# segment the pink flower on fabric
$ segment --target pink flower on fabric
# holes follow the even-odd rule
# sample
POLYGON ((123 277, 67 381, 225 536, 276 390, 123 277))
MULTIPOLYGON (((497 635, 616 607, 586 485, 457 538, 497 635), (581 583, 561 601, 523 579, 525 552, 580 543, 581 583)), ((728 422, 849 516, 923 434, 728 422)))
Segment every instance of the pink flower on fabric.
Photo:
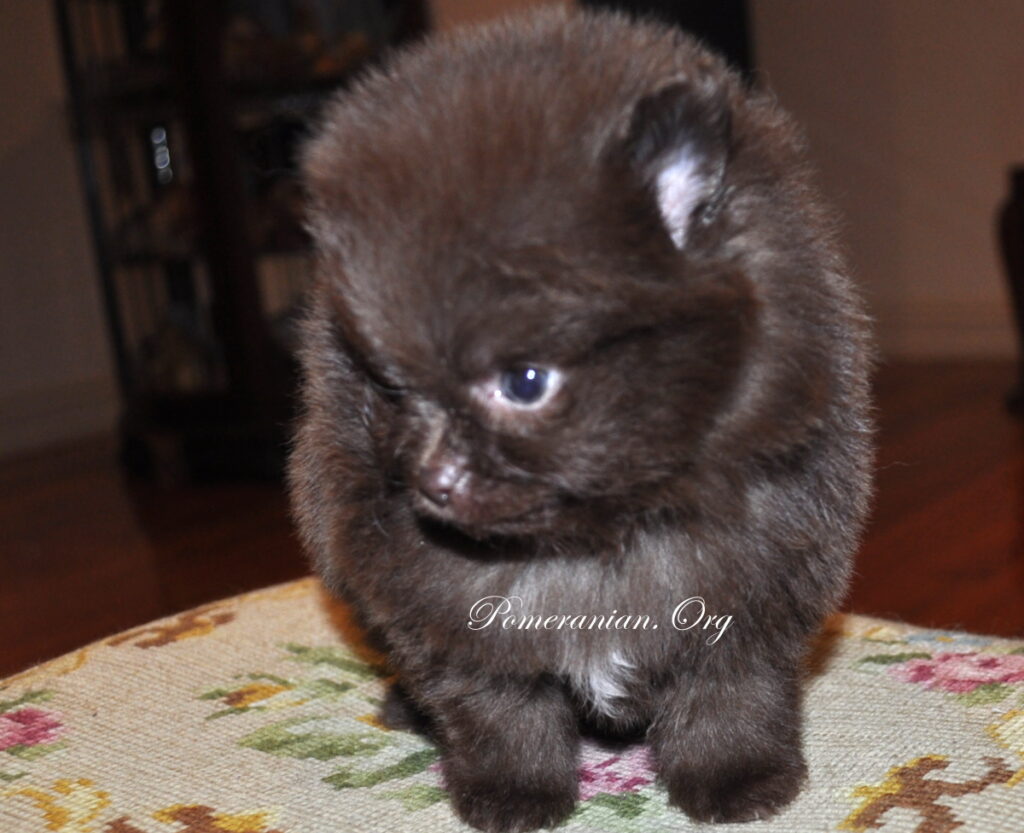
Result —
POLYGON ((580 800, 585 801, 603 793, 616 794, 637 791, 640 787, 650 784, 655 780, 649 750, 643 746, 637 746, 620 755, 616 755, 596 763, 584 764, 579 770, 579 784, 580 800))
POLYGON ((32 707, 24 707, 0 715, 0 751, 19 746, 35 746, 56 741, 64 734, 65 728, 55 713, 32 707))
POLYGON ((952 693, 968 693, 983 685, 1014 683, 1024 681, 1024 655, 1019 654, 1003 655, 990 655, 971 652, 967 653, 940 653, 929 659, 914 659, 888 668, 890 674, 903 681, 920 684, 929 689, 936 689, 952 693))

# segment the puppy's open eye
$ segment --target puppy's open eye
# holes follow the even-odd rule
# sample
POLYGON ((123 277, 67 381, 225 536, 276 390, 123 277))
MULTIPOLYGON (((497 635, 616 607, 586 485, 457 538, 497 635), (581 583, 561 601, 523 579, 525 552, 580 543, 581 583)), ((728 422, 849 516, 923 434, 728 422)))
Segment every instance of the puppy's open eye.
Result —
POLYGON ((498 378, 497 387, 493 394, 493 398, 516 407, 525 408, 537 408, 546 403, 557 390, 561 377, 558 371, 530 365, 523 365, 503 371, 498 378))
POLYGON ((509 412, 540 409, 549 403, 558 391, 563 381, 563 375, 559 370, 528 364, 522 364, 513 366, 473 385, 470 391, 475 398, 493 412, 509 412))
POLYGON ((500 389, 503 396, 515 404, 524 405, 536 405, 545 395, 548 387, 549 371, 541 368, 529 367, 524 367, 504 371, 500 378, 500 389))

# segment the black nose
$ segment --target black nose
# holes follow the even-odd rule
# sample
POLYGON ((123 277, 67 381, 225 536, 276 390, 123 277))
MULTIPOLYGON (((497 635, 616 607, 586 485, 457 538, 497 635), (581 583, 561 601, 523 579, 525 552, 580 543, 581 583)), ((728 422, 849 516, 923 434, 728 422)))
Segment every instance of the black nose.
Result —
POLYGON ((418 478, 418 487, 421 493, 434 504, 441 507, 447 505, 462 473, 460 467, 449 461, 426 464, 420 470, 418 478))

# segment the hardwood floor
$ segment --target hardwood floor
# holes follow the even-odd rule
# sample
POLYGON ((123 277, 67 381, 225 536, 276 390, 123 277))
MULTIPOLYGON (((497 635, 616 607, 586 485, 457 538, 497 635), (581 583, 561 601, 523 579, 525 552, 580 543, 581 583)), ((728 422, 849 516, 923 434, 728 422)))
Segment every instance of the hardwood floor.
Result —
MULTIPOLYGON (((220 597, 304 574, 307 568, 290 526, 285 498, 276 485, 255 483, 167 489, 145 484, 125 484, 114 460, 111 438, 97 439, 0 463, 0 676, 125 628, 220 597)), ((876 508, 857 562, 856 577, 846 606, 851 610, 939 627, 955 627, 1006 635, 1024 635, 1024 421, 1008 416, 1001 402, 1014 374, 1009 362, 898 364, 882 367, 877 378, 880 448, 876 508)))
POLYGON ((286 501, 279 487, 265 482, 177 488, 125 483, 115 462, 112 439, 103 438, 0 465, 0 676, 119 630, 224 596, 302 575, 308 570, 289 524, 286 501))
POLYGON ((966 362, 934 364, 902 364, 883 367, 876 382, 880 430, 876 502, 871 522, 857 561, 857 573, 847 605, 852 610, 938 627, 954 627, 1005 635, 1024 635, 1024 420, 1008 415, 1002 401, 1015 376, 1009 362, 966 362))

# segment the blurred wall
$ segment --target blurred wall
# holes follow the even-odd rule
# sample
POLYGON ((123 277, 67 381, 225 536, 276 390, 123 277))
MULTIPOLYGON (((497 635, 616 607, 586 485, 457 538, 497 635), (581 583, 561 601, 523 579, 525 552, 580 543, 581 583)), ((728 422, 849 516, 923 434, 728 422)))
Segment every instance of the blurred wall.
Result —
POLYGON ((0 201, 0 456, 113 427, 117 401, 79 180, 64 109, 63 80, 50 1, 37 0, 5 0, 0 5, 0 201))
POLYGON ((843 213, 851 259, 876 315, 883 350, 901 356, 956 356, 1011 353, 1014 344, 1002 269, 995 246, 994 215, 1008 191, 1007 165, 1024 160, 1024 2, 996 0, 751 0, 756 63, 781 102, 805 124, 826 192, 843 213))

